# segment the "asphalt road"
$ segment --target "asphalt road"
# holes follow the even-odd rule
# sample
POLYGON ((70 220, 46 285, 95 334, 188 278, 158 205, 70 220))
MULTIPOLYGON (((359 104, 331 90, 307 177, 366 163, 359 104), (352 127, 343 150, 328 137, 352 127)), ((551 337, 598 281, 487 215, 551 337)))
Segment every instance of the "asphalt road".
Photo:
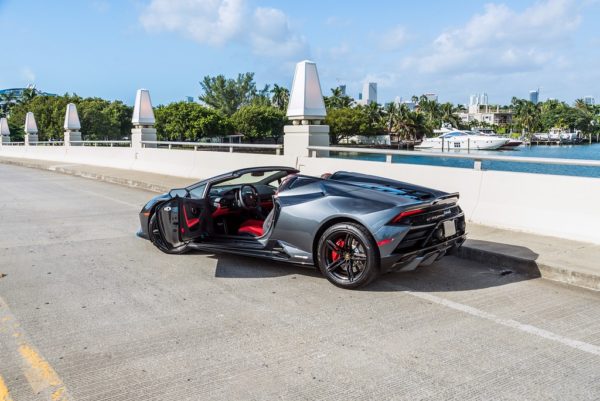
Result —
POLYGON ((37 170, 0 164, 0 386, 0 401, 43 400, 335 400, 396 399, 469 400, 473 399, 600 400, 600 294, 513 273, 503 275, 492 267, 450 257, 413 273, 387 275, 362 292, 337 289, 311 269, 232 256, 197 254, 174 256, 162 254, 149 243, 134 236, 139 208, 152 194, 139 190, 37 170))

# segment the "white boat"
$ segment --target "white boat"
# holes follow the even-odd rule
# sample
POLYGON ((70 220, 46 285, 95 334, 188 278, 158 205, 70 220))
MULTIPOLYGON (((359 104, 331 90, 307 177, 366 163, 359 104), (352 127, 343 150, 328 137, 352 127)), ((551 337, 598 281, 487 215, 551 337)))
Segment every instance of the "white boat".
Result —
MULTIPOLYGON (((474 132, 480 135, 495 137, 501 138, 502 137, 497 134, 496 134, 494 130, 490 128, 476 128, 475 127, 474 132)), ((506 138, 504 139, 508 139, 508 142, 502 147, 507 148, 513 148, 519 146, 523 144, 523 141, 517 139, 511 138, 506 138)))
POLYGON ((532 136, 533 140, 539 142, 559 143, 568 144, 573 144, 580 143, 583 138, 580 131, 576 130, 574 132, 570 132, 566 129, 554 127, 550 129, 549 133, 537 133, 532 136))
POLYGON ((506 145, 509 141, 509 139, 505 138, 481 135, 470 131, 452 130, 434 138, 424 138, 421 144, 415 146, 415 149, 429 149, 458 150, 462 149, 469 150, 494 150, 506 145))

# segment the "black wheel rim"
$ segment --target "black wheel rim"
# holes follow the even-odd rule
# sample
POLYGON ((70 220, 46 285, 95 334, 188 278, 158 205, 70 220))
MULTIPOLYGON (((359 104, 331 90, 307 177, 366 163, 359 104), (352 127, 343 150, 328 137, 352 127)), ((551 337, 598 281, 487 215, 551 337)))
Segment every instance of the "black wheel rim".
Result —
POLYGON ((365 272, 368 260, 364 243, 355 235, 350 232, 337 232, 327 236, 322 252, 322 260, 325 262, 323 267, 327 274, 333 276, 336 280, 346 283, 353 283, 360 279, 365 272))

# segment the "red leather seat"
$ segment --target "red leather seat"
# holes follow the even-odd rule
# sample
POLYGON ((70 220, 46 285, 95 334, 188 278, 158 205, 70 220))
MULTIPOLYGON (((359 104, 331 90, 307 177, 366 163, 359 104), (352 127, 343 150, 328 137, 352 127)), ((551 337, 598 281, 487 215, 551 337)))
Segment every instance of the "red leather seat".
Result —
POLYGON ((264 232, 263 227, 263 221, 253 219, 249 219, 242 223, 238 230, 238 234, 249 234, 258 237, 262 236, 264 232))

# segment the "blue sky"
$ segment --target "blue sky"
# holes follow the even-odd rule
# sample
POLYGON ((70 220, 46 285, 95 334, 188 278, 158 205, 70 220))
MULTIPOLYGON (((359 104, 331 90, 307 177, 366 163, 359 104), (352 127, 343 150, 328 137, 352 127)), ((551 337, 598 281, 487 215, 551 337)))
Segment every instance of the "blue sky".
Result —
POLYGON ((438 93, 441 101, 466 103, 470 93, 487 92, 491 102, 508 103, 513 95, 527 98, 529 89, 541 87, 541 99, 551 97, 569 101, 588 95, 600 98, 600 32, 596 26, 600 16, 600 2, 596 0, 560 0, 483 2, 468 0, 458 2, 436 1, 357 1, 163 0, 66 0, 60 1, 0 0, 0 32, 2 39, 2 55, 0 59, 0 88, 19 87, 33 82, 42 90, 57 93, 74 92, 82 96, 96 96, 133 103, 136 88, 149 88, 155 105, 199 95, 201 77, 221 73, 233 77, 239 72, 254 71, 259 85, 275 83, 290 87, 295 62, 308 58, 317 62, 324 91, 339 84, 346 84, 350 95, 356 96, 366 80, 378 82, 380 102, 431 92, 438 93))

